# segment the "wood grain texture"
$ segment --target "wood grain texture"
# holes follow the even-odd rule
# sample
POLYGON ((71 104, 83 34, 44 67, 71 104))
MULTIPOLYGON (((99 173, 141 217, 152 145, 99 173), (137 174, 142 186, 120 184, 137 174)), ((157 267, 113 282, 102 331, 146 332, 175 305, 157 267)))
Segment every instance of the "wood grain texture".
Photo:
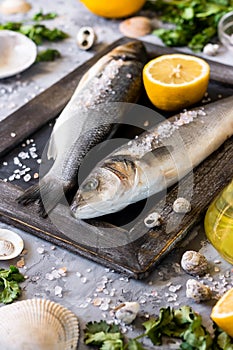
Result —
MULTIPOLYGON (((63 205, 59 205, 53 210, 52 223, 49 218, 45 219, 40 218, 37 213, 37 208, 35 204, 25 207, 17 204, 16 198, 22 193, 22 189, 10 183, 0 181, 0 219, 4 222, 11 224, 52 243, 111 268, 125 273, 135 278, 145 278, 157 263, 173 249, 176 245, 201 218, 210 202, 216 195, 233 177, 232 155, 233 149, 233 139, 231 138, 220 148, 194 170, 193 175, 193 184, 191 176, 186 176, 180 183, 169 190, 165 199, 156 203, 151 199, 153 204, 150 210, 157 211, 161 209, 163 224, 154 230, 148 230, 145 226, 142 217, 137 221, 133 228, 126 230, 112 225, 107 222, 102 222, 93 220, 86 222, 75 220, 70 214, 69 209, 63 205), (194 189, 191 199, 192 211, 181 218, 180 214, 175 214, 172 209, 172 205, 181 187, 183 196, 190 194, 190 189, 194 189)), ((80 67, 14 113, 0 124, 0 136, 1 142, 0 155, 6 154, 23 140, 56 116, 68 101, 72 94, 78 81, 82 75, 97 59, 117 45, 124 43, 130 39, 124 38, 117 41, 80 67), (16 131, 16 137, 13 139, 9 136, 12 131, 16 131)), ((232 67, 225 66, 211 62, 213 84, 220 84, 217 91, 221 91, 221 84, 229 84, 229 93, 231 93, 233 84, 233 72, 232 67)), ((173 52, 175 50, 146 43, 147 49, 151 57, 173 52)))
MULTIPOLYGON (((120 45, 132 40, 128 38, 122 38, 113 43, 97 54, 92 58, 80 66, 63 78, 23 106, 1 122, 0 135, 0 157, 6 154, 26 138, 28 137, 42 126, 57 116, 68 102, 72 95, 78 83, 84 72, 88 69, 102 56, 118 45, 120 45), (17 135, 13 138, 11 136, 11 131, 17 135)), ((223 65, 207 59, 206 61, 209 63, 211 71, 210 77, 215 81, 227 84, 233 83, 233 71, 232 66, 223 65)), ((163 47, 144 42, 150 58, 152 58, 164 54, 179 52, 173 48, 163 47)))

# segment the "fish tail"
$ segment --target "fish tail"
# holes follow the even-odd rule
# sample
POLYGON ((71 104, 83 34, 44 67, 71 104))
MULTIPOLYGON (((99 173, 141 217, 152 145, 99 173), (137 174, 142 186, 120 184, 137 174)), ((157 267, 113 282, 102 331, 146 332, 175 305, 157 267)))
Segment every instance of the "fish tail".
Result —
POLYGON ((48 214, 58 203, 64 195, 64 193, 66 190, 62 181, 51 177, 48 178, 45 176, 40 183, 32 186, 25 191, 21 196, 17 198, 18 203, 25 206, 31 203, 38 201, 39 207, 38 212, 41 217, 45 218, 48 214))
POLYGON ((27 189, 21 196, 17 198, 17 202, 20 204, 25 205, 25 206, 36 201, 36 200, 40 199, 40 189, 39 184, 35 184, 27 189))

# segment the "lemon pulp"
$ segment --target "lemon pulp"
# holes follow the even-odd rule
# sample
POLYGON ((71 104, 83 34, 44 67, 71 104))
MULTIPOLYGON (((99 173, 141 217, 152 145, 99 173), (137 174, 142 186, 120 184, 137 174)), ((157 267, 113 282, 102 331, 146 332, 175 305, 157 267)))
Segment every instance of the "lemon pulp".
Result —
POLYGON ((156 107, 162 110, 173 111, 185 108, 201 100, 205 93, 209 82, 210 68, 207 62, 200 58, 191 55, 179 54, 171 54, 167 55, 163 55, 149 61, 145 66, 143 70, 143 80, 145 89, 149 99, 156 107))
POLYGON ((207 211, 204 224, 207 237, 216 249, 223 257, 227 261, 233 264, 233 179, 230 184, 221 192, 211 204, 207 211))

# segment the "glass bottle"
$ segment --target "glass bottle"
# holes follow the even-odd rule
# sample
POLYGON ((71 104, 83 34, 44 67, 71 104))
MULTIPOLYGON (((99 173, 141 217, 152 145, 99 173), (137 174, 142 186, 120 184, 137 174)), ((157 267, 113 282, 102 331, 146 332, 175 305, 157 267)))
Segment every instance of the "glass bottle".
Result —
POLYGON ((211 243, 224 259, 232 264, 233 264, 233 179, 228 186, 223 189, 220 193, 213 201, 210 205, 207 211, 204 224, 207 237, 211 243))

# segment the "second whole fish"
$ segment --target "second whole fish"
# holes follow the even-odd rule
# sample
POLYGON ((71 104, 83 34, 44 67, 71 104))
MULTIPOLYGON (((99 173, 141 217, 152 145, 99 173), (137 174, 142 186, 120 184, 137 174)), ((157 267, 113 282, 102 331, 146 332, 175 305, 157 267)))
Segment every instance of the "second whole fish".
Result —
POLYGON ((147 58, 144 45, 139 41, 133 41, 117 47, 105 55, 90 68, 80 81, 71 99, 57 120, 53 130, 48 149, 48 157, 55 160, 49 172, 41 179, 39 184, 31 187, 25 191, 23 195, 19 197, 18 202, 25 205, 34 201, 39 200, 40 208, 40 213, 43 217, 52 209, 54 208, 64 194, 75 186, 77 179, 77 173, 80 165, 83 159, 90 149, 102 141, 110 134, 113 124, 120 122, 124 111, 123 104, 117 102, 124 102, 135 103, 139 98, 142 86, 142 70, 147 58))
POLYGON ((165 189, 178 181, 223 144, 225 140, 233 135, 233 96, 208 104, 203 107, 179 114, 162 122, 157 126, 143 133, 137 138, 118 148, 100 162, 96 166, 79 188, 71 206, 74 216, 79 219, 87 219, 117 212, 130 204, 146 198, 165 189))

